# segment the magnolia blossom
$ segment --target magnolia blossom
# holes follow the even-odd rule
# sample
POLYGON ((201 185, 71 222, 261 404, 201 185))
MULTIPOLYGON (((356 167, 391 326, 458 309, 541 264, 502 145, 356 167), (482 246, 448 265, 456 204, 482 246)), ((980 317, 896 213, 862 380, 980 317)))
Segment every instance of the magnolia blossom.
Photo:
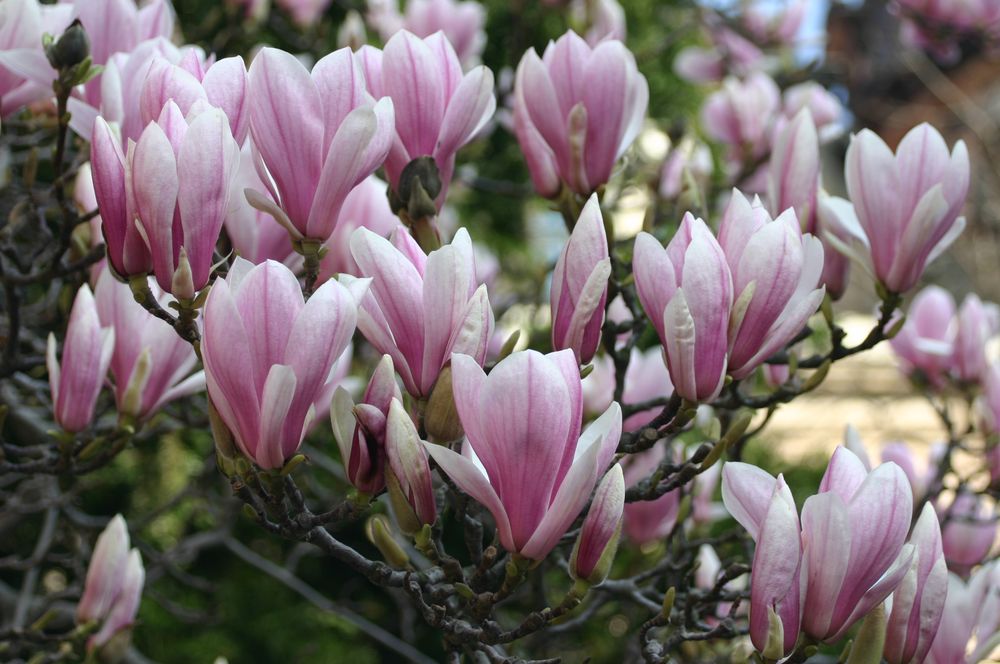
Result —
POLYGON ((123 154, 118 138, 112 128, 101 117, 95 121, 91 151, 92 172, 96 197, 100 207, 109 263, 122 278, 154 272, 161 288, 180 298, 190 298, 208 282, 215 246, 228 208, 229 196, 239 157, 239 149, 230 133, 226 116, 218 109, 205 107, 185 118, 172 100, 164 106, 159 118, 144 129, 137 143, 130 142, 127 154, 123 154))
POLYGON ((580 364, 589 364, 597 349, 601 335, 611 267, 607 238, 598 198, 595 194, 590 197, 581 214, 566 245, 560 255, 553 272, 550 299, 552 318, 552 347, 557 350, 568 348, 573 350, 580 364))
POLYGON ((973 383, 979 380, 987 369, 988 361, 986 350, 987 343, 1000 332, 1000 307, 993 303, 984 303, 975 293, 970 293, 963 301, 955 320, 956 327, 954 349, 951 366, 952 372, 957 380, 973 383))
POLYGON ((621 409, 615 402, 581 434, 582 397, 579 370, 574 355, 569 349, 545 355, 530 350, 514 353, 497 363, 487 376, 474 358, 455 354, 452 360, 454 399, 467 439, 462 455, 438 445, 425 444, 428 453, 461 489, 485 506, 495 518, 501 544, 508 550, 533 560, 542 560, 558 542, 585 505, 603 470, 608 466, 621 434, 621 409))
POLYGON ((394 191, 400 193, 402 171, 413 160, 423 156, 432 156, 440 174, 441 190, 436 199, 438 210, 442 205, 454 171, 455 157, 458 150, 474 138, 494 114, 496 103, 493 91, 494 77, 488 68, 480 66, 463 75, 458 57, 444 33, 437 32, 423 39, 406 30, 400 30, 387 42, 383 51, 364 46, 357 54, 364 64, 365 76, 369 92, 378 97, 385 96, 391 99, 396 108, 395 131, 391 149, 385 159, 386 175, 394 191))
MULTIPOLYGON (((205 381, 204 372, 190 373, 198 361, 193 348, 172 329, 135 302, 130 288, 115 279, 109 271, 104 270, 98 280, 95 292, 97 313, 102 323, 115 329, 115 345, 109 368, 114 379, 115 395, 119 413, 141 419, 153 415, 169 401, 204 390, 205 381)), ((168 299, 151 285, 165 308, 168 299)))
POLYGON ((712 138, 730 147, 730 159, 738 161, 742 151, 746 150, 759 157, 769 146, 771 124, 780 106, 780 92, 774 81, 763 72, 755 72, 742 80, 731 77, 725 80, 721 89, 713 93, 707 98, 702 110, 701 119, 706 132, 712 138))
POLYGON ((744 75, 751 73, 760 67, 764 54, 759 47, 729 28, 719 25, 711 33, 711 43, 710 47, 689 46, 682 49, 674 59, 673 70, 679 77, 693 83, 710 83, 720 81, 729 73, 744 75))
POLYGON ((99 629, 87 640, 88 651, 101 648, 117 634, 130 628, 135 623, 145 579, 145 572, 138 548, 131 548, 127 526, 123 517, 119 514, 114 517, 98 537, 87 571, 83 594, 77 606, 76 620, 81 626, 94 621, 99 624, 99 629))
POLYGON ((878 136, 866 129, 853 137, 847 152, 845 173, 854 215, 846 210, 834 219, 841 229, 826 236, 845 253, 858 261, 891 292, 902 293, 912 289, 919 280, 927 265, 949 247, 965 227, 965 219, 959 216, 969 188, 970 170, 968 152, 963 141, 958 141, 950 154, 944 140, 936 130, 927 124, 922 124, 907 133, 894 154, 878 136))
POLYGON ((388 40, 400 30, 406 30, 421 38, 429 37, 438 31, 442 32, 454 49, 458 58, 467 68, 477 64, 486 42, 485 24, 487 14, 484 5, 474 0, 406 0, 404 12, 400 14, 397 0, 368 0, 368 18, 384 40, 388 40))
POLYGON ((998 524, 990 505, 986 503, 984 498, 965 492, 960 492, 947 508, 939 508, 942 524, 942 534, 944 555, 950 569, 963 576, 967 576, 972 567, 982 562, 989 554, 997 535, 998 524))
POLYGON ((723 468, 723 500, 728 510, 749 532, 758 544, 752 567, 750 629, 755 647, 764 651, 770 639, 781 639, 785 653, 793 647, 800 629, 817 640, 833 643, 896 588, 912 565, 915 545, 905 543, 912 510, 912 494, 906 476, 894 463, 884 463, 869 473, 858 457, 842 446, 837 448, 823 477, 818 494, 807 499, 802 510, 801 531, 792 498, 780 475, 777 479, 753 465, 731 462, 723 468), (779 616, 783 634, 770 635, 771 611, 779 616))
POLYGON ((375 176, 371 176, 352 189, 345 199, 335 230, 326 244, 327 252, 321 261, 320 272, 320 279, 324 280, 340 273, 360 276, 361 272, 351 252, 351 237, 357 228, 364 227, 382 237, 387 237, 396 229, 402 226, 400 219, 391 210, 386 193, 387 184, 375 176))
MULTIPOLYGON (((820 164, 819 139, 811 110, 803 108, 794 115, 792 120, 776 131, 768 172, 768 190, 769 207, 772 214, 777 215, 790 208, 794 209, 803 231, 821 239, 821 229, 824 224, 822 210, 819 204, 820 188, 820 164)), ((830 243, 826 240, 822 244, 823 249, 821 282, 833 299, 839 298, 845 291, 850 262, 830 243)))
POLYGON ((325 242, 336 226, 340 210, 349 192, 377 169, 386 158, 391 144, 394 116, 392 100, 384 99, 375 102, 365 90, 365 79, 359 63, 349 48, 340 49, 319 60, 309 72, 294 55, 274 48, 263 48, 250 66, 250 131, 259 154, 258 171, 271 196, 249 189, 247 195, 253 205, 271 214, 296 240, 307 239, 325 242))
POLYGON ((633 257, 633 268, 638 296, 663 345, 665 358, 677 394, 691 401, 709 401, 721 391, 727 368, 728 333, 733 296, 733 280, 724 251, 703 220, 694 218, 689 212, 665 250, 649 233, 640 233, 636 239, 633 257))
POLYGON ((918 293, 911 304, 906 322, 890 343, 900 362, 904 372, 913 377, 917 375, 937 388, 944 386, 955 349, 955 334, 954 319, 956 312, 954 299, 948 292, 938 286, 929 286, 918 293))
POLYGON ((206 66, 195 51, 190 50, 177 65, 164 58, 154 59, 145 78, 140 94, 139 104, 142 121, 144 125, 154 121, 158 118, 164 105, 170 100, 174 101, 186 116, 196 104, 207 104, 221 109, 226 114, 234 137, 238 144, 242 145, 249 129, 247 86, 247 74, 243 58, 238 56, 221 59, 206 66))
MULTIPOLYGON (((379 352, 390 355, 407 391, 414 397, 423 399, 430 396, 439 374, 454 352, 472 356, 480 365, 484 361, 494 324, 494 320, 485 286, 476 287, 474 259, 470 237, 465 229, 460 230, 451 243, 426 255, 404 229, 397 229, 388 240, 365 228, 358 228, 351 237, 351 250, 362 275, 372 278, 372 287, 363 299, 358 320, 358 328, 379 352)), ((357 281, 351 275, 341 275, 341 282, 350 285, 357 281)))
POLYGON ((385 485, 384 468, 385 460, 386 424, 392 399, 402 399, 396 380, 391 357, 385 354, 375 370, 359 403, 355 404, 346 389, 338 387, 334 395, 330 411, 332 428, 340 450, 342 461, 349 481, 358 490, 371 495, 377 494, 385 485))
POLYGON ((332 280, 322 284, 305 303, 298 281, 286 266, 271 260, 256 266, 237 258, 226 278, 215 281, 205 305, 202 349, 209 395, 242 452, 264 469, 280 468, 296 451, 317 413, 327 412, 336 384, 334 369, 337 359, 347 347, 356 326, 358 302, 367 288, 368 280, 357 280, 349 289, 332 280))
POLYGON ((945 599, 948 588, 948 574, 943 554, 941 533, 936 514, 930 504, 925 504, 915 525, 909 541, 914 547, 915 552, 911 566, 898 587, 890 597, 886 637, 883 655, 890 664, 906 664, 912 662, 923 662, 939 627, 945 606, 945 599))
POLYGON ((405 533, 413 534, 426 525, 433 524, 436 518, 433 481, 427 453, 412 421, 399 400, 393 396, 390 403, 386 422, 385 449, 387 464, 385 475, 397 522, 405 533))
POLYGON ((77 292, 69 319, 60 363, 56 355, 56 338, 51 332, 48 337, 46 361, 55 419, 66 432, 76 433, 86 428, 93 418, 96 402, 111 362, 115 344, 115 330, 109 326, 102 327, 96 304, 90 289, 85 283, 77 292))
POLYGON ((713 170, 713 162, 711 152, 706 144, 686 138, 670 151, 665 160, 661 171, 658 192, 661 197, 667 199, 675 199, 688 188, 690 180, 699 191, 704 191, 711 177, 713 170))
MULTIPOLYGON (((136 141, 145 127, 140 106, 140 99, 147 75, 153 64, 161 59, 174 64, 185 62, 188 69, 203 68, 207 58, 201 48, 193 46, 177 47, 165 37, 155 37, 139 43, 132 51, 114 53, 105 64, 100 79, 100 98, 94 101, 93 105, 84 100, 71 97, 68 102, 68 108, 71 112, 70 127, 85 140, 91 140, 95 121, 98 115, 117 129, 124 150, 129 140, 136 141)), ((153 119, 157 117, 160 109, 155 109, 153 119)))
POLYGON ((300 26, 305 27, 311 26, 318 22, 327 8, 331 5, 332 0, 273 0, 277 5, 290 14, 294 22, 300 26))
POLYGON ((995 592, 1000 583, 1000 563, 993 561, 975 570, 966 583, 955 574, 949 574, 944 613, 926 660, 927 664, 980 664, 996 646, 1000 635, 1000 593, 995 592))
POLYGON ((542 196, 553 197, 559 192, 560 181, 577 194, 588 196, 609 180, 617 161, 637 136, 644 120, 649 94, 646 79, 638 71, 634 57, 620 41, 604 40, 592 48, 571 30, 554 42, 550 42, 541 58, 530 48, 518 64, 515 86, 514 116, 515 132, 527 162, 536 189, 542 196))
POLYGON ((289 234, 271 215, 251 205, 244 195, 246 188, 261 192, 264 188, 254 164, 252 140, 248 140, 242 147, 238 168, 233 180, 230 198, 231 203, 224 221, 225 231, 232 247, 239 256, 255 264, 261 263, 267 260, 273 260, 284 263, 294 270, 301 259, 294 251, 289 234))
POLYGON ((620 464, 615 464, 606 474, 596 489, 593 501, 583 524, 570 559, 570 572, 573 577, 594 584, 602 582, 609 572, 616 551, 622 522, 625 494, 625 487, 622 470, 620 464))
POLYGON ((730 326, 729 372, 737 379, 746 377, 758 366, 783 347, 802 330, 810 316, 816 311, 824 296, 824 289, 818 285, 823 263, 823 249, 820 241, 811 235, 802 235, 794 210, 789 209, 773 220, 757 199, 753 205, 735 189, 719 228, 719 241, 730 267, 736 300, 730 326))
POLYGON ((760 43, 774 42, 790 45, 794 43, 804 20, 808 6, 808 0, 793 0, 782 7, 780 11, 773 11, 773 5, 766 6, 763 2, 751 3, 742 14, 742 22, 747 31, 760 43))

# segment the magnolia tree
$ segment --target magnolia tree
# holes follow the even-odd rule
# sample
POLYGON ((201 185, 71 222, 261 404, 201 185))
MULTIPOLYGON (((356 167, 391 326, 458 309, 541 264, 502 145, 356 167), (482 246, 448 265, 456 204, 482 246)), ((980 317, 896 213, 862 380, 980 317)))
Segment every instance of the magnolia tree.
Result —
MULTIPOLYGON (((628 50, 624 9, 612 0, 534 8, 549 24, 572 28, 545 44, 521 30, 501 71, 482 66, 487 11, 474 1, 374 2, 346 15, 327 1, 230 2, 189 25, 216 51, 182 43, 167 1, 87 0, 42 6, 35 0, 4 0, 0 7, 0 104, 6 174, 0 249, 3 312, 0 461, 0 652, 11 661, 142 661, 143 632, 167 619, 205 625, 191 595, 211 595, 236 561, 254 569, 239 580, 255 598, 237 616, 268 612, 275 582, 345 624, 389 661, 827 661, 952 664, 980 661, 1000 640, 1000 569, 990 555, 996 534, 994 499, 1000 480, 1000 369, 986 351, 1000 324, 996 306, 929 285, 908 304, 927 267, 962 233, 971 167, 967 146, 922 123, 892 148, 867 128, 847 136, 842 101, 794 65, 806 0, 770 12, 755 4, 722 14, 699 10, 704 32, 679 36, 660 24, 671 59, 628 50), (852 428, 815 481, 793 484, 748 450, 776 411, 818 387, 839 362, 889 340, 910 379, 939 413, 944 443, 924 462, 902 443, 869 452, 852 428), (502 216, 460 205, 484 188, 516 201, 528 221, 493 244, 476 219, 502 216), (701 109, 663 124, 646 75, 671 64, 701 109), (867 336, 849 345, 837 303, 849 285, 881 301, 867 336), (482 175, 507 145, 514 150, 524 179, 502 182, 482 175), (846 146, 842 197, 833 194, 840 172, 819 157, 838 141, 846 146), (243 49, 229 26, 287 48, 243 49), (623 213, 628 196, 647 208, 641 229, 623 213), (563 235, 535 232, 554 217, 566 223, 563 235), (637 144, 665 140, 670 148, 656 158, 637 144)), ((899 1, 895 7, 908 45, 947 59, 968 39, 993 40, 1000 29, 995 3, 899 1)), ((326 626, 291 619, 269 625, 316 644, 326 626)), ((326 662, 349 656, 347 646, 311 654, 326 662)))

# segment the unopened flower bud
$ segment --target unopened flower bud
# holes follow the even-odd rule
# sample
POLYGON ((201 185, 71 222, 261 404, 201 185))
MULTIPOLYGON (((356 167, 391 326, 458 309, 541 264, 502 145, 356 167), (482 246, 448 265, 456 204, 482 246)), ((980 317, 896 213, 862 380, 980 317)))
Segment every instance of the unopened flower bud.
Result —
POLYGON ((452 385, 452 372, 450 364, 441 371, 427 404, 424 422, 427 433, 437 442, 449 442, 461 438, 464 433, 455 404, 452 385))
POLYGON ((369 518, 365 525, 365 534, 368 539, 380 552, 387 563, 395 568, 406 568, 409 564, 409 557, 393 536, 391 524, 384 515, 376 514, 369 518))
POLYGON ((585 520, 570 559, 570 571, 574 578, 594 585, 603 583, 611 569, 620 536, 624 505, 625 489, 623 472, 620 464, 615 464, 608 472, 597 489, 590 509, 585 520))
POLYGON ((419 531, 424 524, 432 524, 436 518, 436 506, 434 500, 432 476, 426 453, 413 423, 398 399, 393 398, 389 409, 386 434, 386 450, 389 462, 385 472, 387 486, 398 524, 404 532, 411 535, 419 531))
POLYGON ((58 39, 46 48, 46 56, 54 69, 65 69, 76 66, 85 60, 90 54, 90 44, 88 36, 81 22, 77 19, 72 22, 58 39))
POLYGON ((397 213, 404 208, 411 219, 418 219, 435 216, 438 210, 433 200, 441 193, 442 181, 438 167, 432 156, 421 156, 409 162, 403 169, 399 179, 398 187, 390 196, 390 203, 393 211, 397 213))

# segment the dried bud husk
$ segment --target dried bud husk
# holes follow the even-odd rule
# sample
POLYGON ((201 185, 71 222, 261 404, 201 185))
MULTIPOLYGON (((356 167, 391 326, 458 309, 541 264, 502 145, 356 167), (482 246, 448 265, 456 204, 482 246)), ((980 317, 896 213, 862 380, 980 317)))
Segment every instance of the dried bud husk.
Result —
POLYGON ((387 464, 385 472, 386 486, 395 519, 401 531, 412 536, 421 530, 423 524, 410 504, 396 476, 387 464))
POLYGON ((452 377, 452 370, 450 364, 440 372, 427 404, 424 419, 424 423, 427 433, 433 438, 434 442, 445 443, 459 439, 465 434, 456 409, 453 392, 452 377))
POLYGON ((211 431, 215 442, 217 465, 224 475, 230 477, 238 473, 237 459, 241 458, 234 444, 232 434, 219 415, 210 397, 208 403, 208 412, 211 431))

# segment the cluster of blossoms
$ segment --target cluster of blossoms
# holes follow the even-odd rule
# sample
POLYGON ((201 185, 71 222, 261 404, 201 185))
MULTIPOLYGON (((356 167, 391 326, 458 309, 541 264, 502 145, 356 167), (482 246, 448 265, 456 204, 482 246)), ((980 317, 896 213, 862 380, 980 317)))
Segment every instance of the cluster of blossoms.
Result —
MULTIPOLYGON (((178 398, 206 405, 221 469, 260 524, 290 539, 334 541, 293 482, 307 435, 336 439, 351 518, 386 503, 394 517, 371 516, 366 533, 392 568, 437 565, 441 574, 399 575, 340 543, 332 549, 375 582, 390 580, 416 598, 441 580, 426 614, 459 645, 464 632, 490 647, 505 640, 488 611, 544 560, 556 560, 574 581, 564 603, 526 618, 525 634, 559 617, 612 575, 620 534, 644 551, 681 534, 703 534, 726 516, 713 499, 719 484, 725 509, 756 543, 748 580, 724 570, 715 547, 699 545, 696 587, 714 602, 710 619, 729 638, 743 632, 766 661, 778 661, 815 643, 838 644, 860 623, 851 658, 873 647, 891 664, 964 662, 970 638, 985 653, 998 631, 993 504, 963 481, 943 500, 944 465, 921 473, 906 447, 887 447, 877 467, 854 436, 833 453, 817 491, 797 507, 785 478, 740 460, 754 408, 770 409, 816 387, 834 362, 889 338, 910 376, 938 392, 959 391, 978 400, 992 485, 1000 479, 1000 364, 990 362, 986 344, 1000 332, 1000 311, 971 294, 959 309, 948 293, 932 286, 915 296, 904 325, 899 305, 960 233, 970 178, 969 154, 925 123, 909 131, 894 151, 868 129, 851 136, 844 171, 846 199, 824 190, 820 150, 843 130, 841 102, 815 82, 782 89, 763 69, 763 48, 786 47, 795 40, 806 6, 798 1, 778 16, 751 9, 741 17, 743 36, 724 23, 710 26, 714 50, 688 50, 675 63, 682 76, 715 88, 706 95, 699 121, 656 166, 657 194, 684 214, 622 239, 606 194, 647 122, 650 86, 626 44, 621 6, 596 2, 589 34, 566 33, 543 49, 524 52, 507 96, 511 127, 537 195, 556 202, 570 231, 550 271, 546 333, 523 342, 498 335, 498 294, 468 229, 444 224, 461 149, 494 128, 498 83, 481 59, 485 13, 474 1, 410 0, 404 8, 370 1, 367 18, 385 44, 349 43, 308 65, 291 52, 264 46, 248 62, 173 44, 173 13, 165 0, 136 7, 128 0, 90 0, 42 6, 35 0, 6 0, 0 7, 0 113, 55 105, 60 121, 89 143, 89 166, 80 170, 72 195, 91 220, 77 219, 108 260, 85 263, 63 334, 49 334, 46 357, 53 418, 61 429, 62 462, 100 442, 100 395, 106 386, 114 393, 116 450, 178 398), (844 347, 828 308, 847 288, 851 261, 869 276, 882 302, 879 320, 862 346, 844 347), (457 515, 485 569, 507 552, 501 572, 468 572, 441 548, 443 523, 457 515), (691 191, 705 189, 712 173, 710 142, 723 157, 724 204, 687 212, 691 191), (805 356, 820 311, 835 341, 826 354, 805 356), (483 525, 496 529, 490 559, 482 553, 483 525), (360 366, 363 390, 353 390, 348 376, 360 366)), ((114 659, 136 620, 145 571, 120 516, 97 539, 76 616, 90 649, 114 659)), ((328 2, 278 1, 302 26, 316 22, 328 2)), ((670 623, 675 587, 666 593, 660 614, 649 630, 670 623)), ((259 3, 239 3, 259 18, 259 3)))

